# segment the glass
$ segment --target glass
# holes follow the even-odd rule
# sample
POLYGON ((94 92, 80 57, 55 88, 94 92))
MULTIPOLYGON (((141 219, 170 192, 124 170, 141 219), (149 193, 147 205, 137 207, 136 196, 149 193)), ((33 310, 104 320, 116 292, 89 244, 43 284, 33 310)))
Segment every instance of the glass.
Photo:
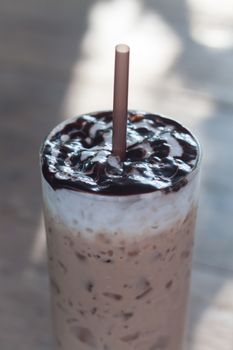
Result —
POLYGON ((200 155, 199 150, 199 162, 183 183, 178 184, 175 192, 158 191, 138 195, 116 196, 87 193, 65 189, 53 190, 42 174, 43 200, 47 239, 48 261, 51 291, 52 311, 57 348, 64 350, 85 350, 89 349, 102 350, 155 350, 159 349, 181 350, 183 341, 187 301, 190 280, 195 222, 198 198, 200 155))

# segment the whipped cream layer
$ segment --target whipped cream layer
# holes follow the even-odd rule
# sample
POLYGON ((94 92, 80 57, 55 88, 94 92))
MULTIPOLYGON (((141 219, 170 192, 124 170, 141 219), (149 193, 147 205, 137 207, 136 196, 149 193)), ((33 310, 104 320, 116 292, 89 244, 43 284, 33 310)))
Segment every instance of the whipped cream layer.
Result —
POLYGON ((82 115, 64 122, 57 126, 49 135, 45 141, 41 151, 42 172, 44 177, 53 189, 67 189, 101 194, 118 195, 141 194, 161 190, 165 192, 177 191, 187 183, 187 176, 197 166, 199 155, 198 143, 191 133, 181 125, 173 120, 161 116, 139 111, 129 111, 127 130, 127 144, 126 157, 124 161, 112 155, 112 111, 104 111, 82 115))

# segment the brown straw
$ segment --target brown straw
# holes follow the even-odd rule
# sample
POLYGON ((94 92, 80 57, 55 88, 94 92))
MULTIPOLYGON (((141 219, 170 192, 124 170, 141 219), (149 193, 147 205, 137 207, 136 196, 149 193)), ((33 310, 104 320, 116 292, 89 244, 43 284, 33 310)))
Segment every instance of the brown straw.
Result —
POLYGON ((119 156, 121 160, 125 160, 126 146, 127 119, 128 109, 128 87, 129 65, 129 54, 130 50, 128 46, 124 44, 118 44, 115 49, 115 65, 114 88, 113 113, 113 132, 112 151, 114 156, 119 156))

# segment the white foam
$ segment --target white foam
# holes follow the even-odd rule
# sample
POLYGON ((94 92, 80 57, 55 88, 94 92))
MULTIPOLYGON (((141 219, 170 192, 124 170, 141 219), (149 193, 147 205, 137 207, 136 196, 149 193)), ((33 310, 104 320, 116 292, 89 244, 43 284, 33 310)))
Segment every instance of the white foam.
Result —
POLYGON ((54 148, 50 149, 52 150, 52 153, 51 153, 53 157, 58 157, 58 156, 60 152, 58 149, 54 148))
POLYGON ((174 157, 181 157, 183 153, 183 150, 179 143, 176 139, 177 138, 173 137, 170 133, 166 133, 159 138, 165 140, 166 140, 170 148, 169 156, 174 157))
POLYGON ((85 137, 87 138, 85 140, 88 145, 91 145, 92 141, 93 140, 89 137, 85 137))
POLYGON ((90 128, 90 129, 89 133, 91 138, 94 138, 98 130, 104 130, 102 129, 106 128, 106 124, 102 122, 103 123, 97 122, 90 128))
POLYGON ((112 165, 112 167, 117 169, 120 170, 120 158, 115 156, 110 155, 107 160, 107 162, 108 162, 111 167, 112 165))
POLYGON ((70 138, 70 136, 68 135, 61 135, 61 141, 65 142, 69 140, 70 138))
POLYGON ((189 180, 189 183, 178 191, 166 194, 161 191, 152 192, 147 194, 126 196, 111 196, 86 193, 64 189, 53 190, 52 188, 42 176, 42 184, 45 207, 49 216, 66 227, 74 233, 80 231, 85 234, 87 238, 92 239, 96 233, 102 233, 107 232, 110 236, 117 232, 123 233, 127 237, 133 237, 145 233, 158 234, 172 226, 179 220, 183 220, 196 200, 197 196, 198 177, 196 176, 189 180), (90 232, 90 227, 94 232, 90 232))
POLYGON ((92 158, 92 162, 97 162, 101 163, 106 161, 106 158, 108 154, 109 156, 109 152, 104 150, 102 150, 98 152, 95 157, 92 158))
POLYGON ((83 161, 90 157, 92 157, 95 153, 95 151, 91 151, 87 150, 86 151, 82 151, 81 155, 80 160, 83 161))

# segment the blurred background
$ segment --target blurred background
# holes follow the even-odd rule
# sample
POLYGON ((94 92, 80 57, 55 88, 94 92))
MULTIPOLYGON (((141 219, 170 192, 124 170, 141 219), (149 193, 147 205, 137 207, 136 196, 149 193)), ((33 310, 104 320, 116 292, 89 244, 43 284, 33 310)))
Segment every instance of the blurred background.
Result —
POLYGON ((52 350, 52 342, 49 309, 48 280, 46 267, 45 240, 42 214, 38 154, 41 142, 50 129, 63 119, 78 114, 112 107, 112 96, 114 57, 114 46, 121 41, 131 46, 129 106, 172 116, 192 129, 200 139, 204 151, 202 185, 190 303, 187 342, 187 350, 233 350, 233 342, 233 156, 233 0, 108 0, 102 1, 80 0, 19 0, 0 0, 0 128, 1 170, 0 193, 0 350, 52 350))

